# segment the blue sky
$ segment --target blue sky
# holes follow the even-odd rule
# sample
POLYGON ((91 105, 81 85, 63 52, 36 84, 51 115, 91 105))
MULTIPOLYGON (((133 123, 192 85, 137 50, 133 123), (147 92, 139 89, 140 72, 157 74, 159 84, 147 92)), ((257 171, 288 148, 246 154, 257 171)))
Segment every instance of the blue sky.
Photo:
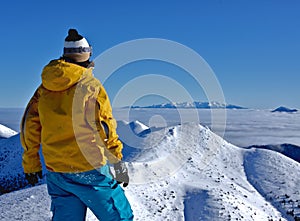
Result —
MULTIPOLYGON (((51 60, 59 57, 62 53, 64 39, 69 28, 76 28, 89 42, 93 47, 93 58, 114 46, 127 41, 143 38, 159 38, 171 40, 187 46, 197 52, 210 66, 214 72, 222 88, 226 102, 252 108, 274 108, 281 105, 293 108, 300 108, 300 86, 300 2, 295 0, 243 0, 169 1, 75 1, 12 1, 1 3, 0 26, 2 31, 0 36, 2 53, 0 54, 1 72, 0 95, 0 107, 24 107, 36 88, 41 82, 40 75, 43 67, 51 60)), ((104 83, 109 95, 113 101, 117 93, 129 80, 144 74, 160 74, 174 79, 185 88, 195 100, 206 100, 205 93, 189 76, 172 65, 159 62, 144 61, 122 67, 104 83)), ((159 96, 145 96, 140 99, 140 103, 160 102, 159 96)), ((183 101, 183 97, 178 93, 178 99, 171 101, 183 101)), ((166 91, 174 88, 166 86, 166 91)))

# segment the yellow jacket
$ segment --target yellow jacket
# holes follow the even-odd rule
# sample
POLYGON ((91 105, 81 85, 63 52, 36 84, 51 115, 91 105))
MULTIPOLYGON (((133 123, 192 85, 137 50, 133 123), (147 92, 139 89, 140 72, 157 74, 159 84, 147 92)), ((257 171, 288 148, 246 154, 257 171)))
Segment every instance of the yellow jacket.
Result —
POLYGON ((85 68, 78 65, 61 60, 54 60, 44 67, 42 74, 42 83, 36 91, 27 106, 21 124, 21 142, 24 149, 22 165, 25 173, 30 173, 42 170, 39 153, 40 145, 42 146, 42 151, 47 169, 56 172, 82 172, 98 168, 106 164, 107 159, 113 164, 122 158, 122 144, 118 138, 116 131, 116 122, 113 117, 110 102, 106 92, 102 85, 92 74, 92 68, 85 68))

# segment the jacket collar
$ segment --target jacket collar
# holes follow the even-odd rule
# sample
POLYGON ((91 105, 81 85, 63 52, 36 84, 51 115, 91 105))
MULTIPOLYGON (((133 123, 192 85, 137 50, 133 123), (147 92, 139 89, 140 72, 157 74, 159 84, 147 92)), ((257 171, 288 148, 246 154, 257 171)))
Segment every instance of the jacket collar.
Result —
POLYGON ((52 60, 49 64, 45 66, 42 72, 42 85, 47 89, 53 91, 62 91, 67 89, 71 87, 82 79, 86 77, 88 75, 92 75, 92 68, 88 68, 81 66, 80 65, 68 62, 63 59, 59 59, 57 60, 52 60))

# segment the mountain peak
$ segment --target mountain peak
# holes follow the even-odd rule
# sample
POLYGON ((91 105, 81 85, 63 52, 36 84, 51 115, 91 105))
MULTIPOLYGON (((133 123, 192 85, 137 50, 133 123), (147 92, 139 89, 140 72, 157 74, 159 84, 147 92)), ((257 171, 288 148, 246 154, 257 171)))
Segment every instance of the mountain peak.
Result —
POLYGON ((293 113, 299 111, 296 109, 292 109, 282 106, 279 107, 271 111, 272 112, 282 112, 293 113))
POLYGON ((0 139, 3 138, 8 138, 17 134, 17 132, 1 124, 0 125, 0 139))

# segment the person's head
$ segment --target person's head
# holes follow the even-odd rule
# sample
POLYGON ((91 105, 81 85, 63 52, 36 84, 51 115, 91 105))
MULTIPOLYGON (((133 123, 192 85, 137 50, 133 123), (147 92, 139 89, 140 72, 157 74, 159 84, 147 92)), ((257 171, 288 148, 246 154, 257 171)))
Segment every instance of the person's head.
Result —
POLYGON ((87 41, 83 36, 79 35, 76 29, 69 29, 68 34, 69 35, 65 38, 64 47, 63 57, 69 58, 70 59, 76 62, 83 62, 88 61, 91 55, 92 49, 88 42, 87 41))

